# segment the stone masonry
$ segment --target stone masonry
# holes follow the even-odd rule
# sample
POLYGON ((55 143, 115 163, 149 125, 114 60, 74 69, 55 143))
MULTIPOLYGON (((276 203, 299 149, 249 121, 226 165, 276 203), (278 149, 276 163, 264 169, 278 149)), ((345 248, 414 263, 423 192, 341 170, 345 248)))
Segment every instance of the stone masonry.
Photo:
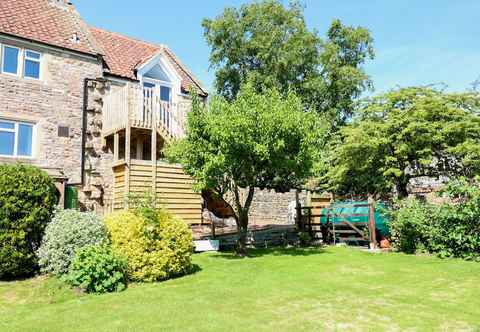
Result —
MULTIPOLYGON (((30 163, 43 168, 57 168, 68 178, 68 183, 79 183, 81 179, 82 133, 83 87, 84 78, 98 78, 102 76, 102 64, 97 58, 78 55, 72 52, 58 51, 35 44, 19 42, 14 43, 10 39, 7 44, 42 52, 42 80, 33 80, 0 73, 0 117, 14 120, 29 121, 36 124, 36 136, 34 140, 34 159, 24 159, 2 158, 0 162, 21 162, 30 163), (68 127, 68 137, 59 137, 59 126, 68 127)), ((1 38, 0 42, 4 42, 1 38)))
MULTIPOLYGON (((256 189, 249 215, 249 224, 252 225, 281 224, 287 224, 292 222, 289 219, 289 207, 295 206, 295 192, 294 190, 284 193, 277 193, 272 190, 262 190, 256 189)), ((306 199, 306 192, 303 191, 299 193, 300 202, 306 199)))

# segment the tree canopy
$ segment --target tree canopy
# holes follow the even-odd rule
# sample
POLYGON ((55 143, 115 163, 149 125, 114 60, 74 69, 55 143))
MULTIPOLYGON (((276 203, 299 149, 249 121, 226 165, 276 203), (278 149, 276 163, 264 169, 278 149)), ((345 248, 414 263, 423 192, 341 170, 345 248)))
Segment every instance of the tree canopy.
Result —
POLYGON ((362 105, 359 111, 349 124, 342 128, 338 136, 332 140, 328 156, 320 166, 320 185, 325 189, 344 194, 348 193, 357 194, 385 194, 395 190, 399 196, 405 196, 410 179, 421 176, 438 177, 443 175, 449 177, 458 175, 474 177, 480 169, 480 119, 477 114, 480 109, 480 96, 475 93, 447 93, 429 88, 404 88, 373 97, 362 105))
POLYGON ((301 100, 291 92, 284 97, 275 89, 266 90, 261 94, 256 93, 251 83, 242 87, 235 101, 228 101, 221 97, 214 97, 207 106, 195 101, 187 120, 187 137, 167 149, 167 156, 173 161, 181 162, 186 173, 196 179, 198 189, 208 189, 223 197, 231 194, 238 228, 240 232, 239 252, 244 251, 248 221, 248 213, 254 194, 254 188, 267 188, 282 192, 299 187, 310 177, 317 155, 316 145, 322 136, 321 126, 318 122, 318 117, 312 112, 305 112, 301 100), (242 190, 247 192, 242 200, 242 190))
POLYGON ((365 28, 344 26, 339 20, 335 20, 328 31, 326 41, 321 40, 316 31, 311 31, 307 28, 303 13, 303 7, 296 1, 291 2, 290 7, 285 7, 277 0, 267 0, 243 5, 239 8, 226 8, 223 13, 214 19, 205 19, 202 23, 206 40, 211 48, 210 61, 216 72, 215 86, 218 93, 231 101, 235 98, 241 86, 248 81, 252 81, 258 92, 275 87, 284 95, 293 90, 309 109, 314 109, 318 112, 330 114, 334 123, 342 123, 352 112, 352 100, 356 98, 366 89, 371 88, 371 82, 361 67, 367 59, 372 59, 374 55, 371 36, 365 28))

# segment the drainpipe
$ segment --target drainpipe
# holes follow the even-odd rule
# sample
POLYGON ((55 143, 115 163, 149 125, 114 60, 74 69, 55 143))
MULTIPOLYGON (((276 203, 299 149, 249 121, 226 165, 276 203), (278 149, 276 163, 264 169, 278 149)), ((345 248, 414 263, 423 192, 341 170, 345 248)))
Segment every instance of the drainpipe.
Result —
POLYGON ((87 119, 88 97, 88 83, 96 81, 96 79, 88 78, 84 78, 83 85, 83 94, 82 117, 82 123, 81 146, 81 181, 78 183, 69 183, 69 185, 78 186, 83 186, 85 183, 85 161, 86 139, 87 119))

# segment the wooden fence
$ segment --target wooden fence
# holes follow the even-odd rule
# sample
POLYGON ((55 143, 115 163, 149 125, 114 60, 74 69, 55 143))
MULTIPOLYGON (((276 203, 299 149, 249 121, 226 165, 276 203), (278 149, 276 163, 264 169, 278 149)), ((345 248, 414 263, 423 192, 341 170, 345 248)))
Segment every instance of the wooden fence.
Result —
POLYGON ((130 169, 125 163, 114 167, 115 178, 114 191, 114 209, 121 209, 125 208, 129 198, 140 198, 154 194, 159 204, 188 223, 191 224, 201 223, 202 219, 202 199, 201 194, 193 190, 193 179, 184 173, 181 165, 162 162, 157 162, 155 175, 151 161, 131 160, 130 169))

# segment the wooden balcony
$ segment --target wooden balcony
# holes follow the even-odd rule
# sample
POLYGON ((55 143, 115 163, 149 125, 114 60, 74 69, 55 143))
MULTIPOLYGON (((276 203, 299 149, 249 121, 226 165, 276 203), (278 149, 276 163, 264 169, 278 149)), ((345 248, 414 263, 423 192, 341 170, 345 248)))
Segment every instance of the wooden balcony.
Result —
POLYGON ((113 168, 114 172, 114 178, 113 201, 110 209, 114 210, 118 210, 126 208, 129 202, 129 197, 136 197, 141 198, 148 194, 155 193, 157 200, 157 204, 164 207, 171 212, 190 224, 199 224, 202 220, 202 204, 203 200, 201 194, 193 191, 193 179, 184 173, 180 165, 158 161, 154 164, 150 161, 138 160, 132 159, 129 166, 126 161, 120 161, 115 164, 113 168))
POLYGON ((113 171, 114 175, 112 195, 107 210, 116 210, 129 208, 129 203, 132 198, 141 198, 152 194, 156 197, 157 202, 189 224, 202 223, 202 195, 193 191, 193 179, 186 175, 180 165, 167 163, 158 160, 161 155, 161 150, 166 142, 173 138, 180 138, 184 136, 184 123, 189 104, 178 104, 162 101, 156 89, 150 88, 142 88, 137 85, 127 85, 122 87, 111 87, 109 93, 104 97, 102 134, 104 139, 105 146, 110 146, 113 152, 113 171))
POLYGON ((108 136, 129 127, 135 128, 155 130, 166 140, 173 138, 179 138, 184 136, 184 126, 186 113, 185 106, 177 103, 162 101, 156 90, 157 89, 135 86, 126 86, 121 88, 113 89, 104 97, 102 133, 104 137, 108 136))

